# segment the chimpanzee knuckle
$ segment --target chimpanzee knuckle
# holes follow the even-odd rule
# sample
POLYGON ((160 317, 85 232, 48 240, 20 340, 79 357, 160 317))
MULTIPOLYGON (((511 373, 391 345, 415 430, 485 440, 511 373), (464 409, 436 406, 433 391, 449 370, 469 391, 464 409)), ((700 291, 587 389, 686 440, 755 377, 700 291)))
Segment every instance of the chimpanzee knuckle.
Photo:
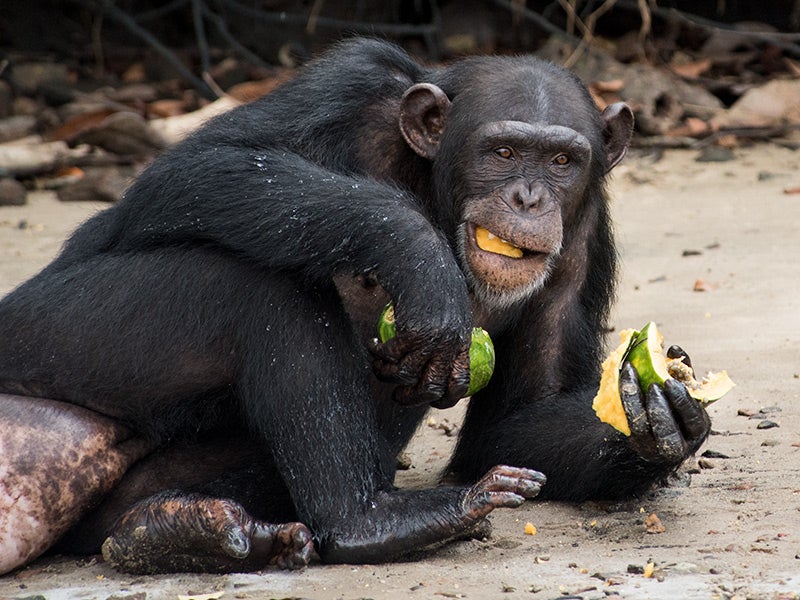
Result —
POLYGON ((516 508, 520 506, 525 502, 526 498, 512 491, 496 491, 491 494, 490 504, 491 504, 493 508, 516 508))
POLYGON ((684 364, 693 369, 691 359, 687 353, 678 345, 671 345, 666 352, 666 356, 671 359, 682 359, 684 364))
POLYGON ((686 458, 688 454, 686 442, 680 432, 676 431, 667 435, 659 436, 657 440, 657 445, 660 457, 667 462, 673 463, 677 463, 686 458))
POLYGON ((393 401, 402 406, 419 406, 425 404, 429 404, 436 399, 431 395, 420 391, 417 387, 403 386, 397 386, 393 393, 393 401))

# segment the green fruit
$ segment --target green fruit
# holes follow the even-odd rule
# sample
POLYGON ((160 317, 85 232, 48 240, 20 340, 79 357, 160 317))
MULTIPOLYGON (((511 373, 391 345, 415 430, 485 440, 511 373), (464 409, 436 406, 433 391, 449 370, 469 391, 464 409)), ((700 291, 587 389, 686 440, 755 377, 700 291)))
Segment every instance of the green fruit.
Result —
POLYGON ((646 392, 653 383, 662 386, 667 379, 676 378, 686 386, 690 396, 704 404, 709 404, 719 399, 732 389, 735 385, 724 370, 718 373, 709 373, 699 381, 695 379, 692 369, 683 363, 682 359, 671 359, 666 357, 663 352, 663 337, 657 329, 655 323, 649 322, 636 337, 628 351, 627 358, 636 370, 638 375, 641 389, 646 392))
MULTIPOLYGON (((495 353, 493 344, 488 332, 479 327, 475 327, 472 331, 469 353, 470 367, 470 381, 467 396, 472 395, 487 385, 493 373, 495 362, 495 353)), ((395 318, 393 305, 389 302, 383 310, 378 323, 378 332, 380 341, 384 343, 396 335, 395 318)))
POLYGON ((487 331, 479 327, 475 327, 472 331, 471 338, 471 343, 469 351, 470 365, 470 383, 466 396, 470 396, 486 386, 492 376, 495 365, 495 353, 493 343, 487 331))
POLYGON ((634 338, 625 358, 630 362, 637 372, 641 389, 646 392, 653 383, 661 385, 670 377, 667 367, 666 358, 663 353, 663 339, 654 322, 648 322, 634 338))
POLYGON ((631 433, 619 391, 619 377, 622 364, 628 359, 636 370, 642 391, 646 393, 652 383, 663 386, 667 379, 674 378, 682 382, 686 387, 691 397, 704 404, 708 404, 722 397, 735 386, 724 370, 718 373, 709 373, 699 381, 695 379, 692 369, 683 363, 683 359, 670 359, 663 354, 663 337, 657 329, 655 323, 651 322, 640 330, 628 329, 620 332, 620 345, 603 361, 600 384, 592 406, 600 420, 611 425, 628 437, 631 433))

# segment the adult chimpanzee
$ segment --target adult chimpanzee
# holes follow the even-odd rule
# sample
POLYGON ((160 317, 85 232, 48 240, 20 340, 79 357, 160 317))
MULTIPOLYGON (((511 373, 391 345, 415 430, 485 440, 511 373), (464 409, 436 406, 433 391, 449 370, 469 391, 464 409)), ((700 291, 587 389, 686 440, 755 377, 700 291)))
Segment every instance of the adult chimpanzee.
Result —
POLYGON ((494 508, 516 506, 538 492, 547 475, 544 493, 552 498, 618 497, 636 493, 676 468, 705 439, 710 422, 680 384, 639 394, 634 370, 626 370, 621 386, 634 434, 627 439, 596 419, 589 404, 597 386, 603 327, 613 289, 615 256, 604 191, 605 174, 623 157, 632 128, 632 112, 620 103, 599 112, 578 80, 562 69, 529 57, 471 58, 443 68, 423 68, 393 45, 357 39, 340 45, 276 93, 218 118, 158 158, 129 189, 124 200, 80 226, 51 265, 0 302, 0 571, 15 569, 58 542, 60 550, 102 551, 113 564, 130 571, 241 570, 306 564, 313 546, 326 561, 382 561, 403 552, 465 533, 494 508), (408 441, 428 407, 451 407, 468 389, 468 334, 475 323, 490 331, 497 349, 497 368, 490 385, 473 398, 450 470, 463 484, 415 491, 394 489, 395 455, 408 441), (373 339, 378 312, 389 297, 396 306, 397 336, 383 345, 373 339))

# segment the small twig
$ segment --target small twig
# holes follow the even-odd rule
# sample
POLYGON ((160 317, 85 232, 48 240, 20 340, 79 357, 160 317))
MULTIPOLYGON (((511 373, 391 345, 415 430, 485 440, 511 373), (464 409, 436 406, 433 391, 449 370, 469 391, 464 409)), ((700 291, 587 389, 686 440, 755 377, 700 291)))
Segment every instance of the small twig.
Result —
POLYGON ((314 35, 316 31, 317 22, 321 11, 324 4, 324 0, 315 0, 311 8, 306 26, 306 32, 310 35, 314 35))
POLYGON ((569 35, 574 35, 575 31, 575 25, 578 18, 576 12, 576 4, 577 0, 560 0, 559 2, 567 14, 566 30, 569 35))
MULTIPOLYGON (((382 34, 394 36, 424 35, 434 29, 433 25, 427 24, 411 25, 413 24, 368 23, 320 16, 316 20, 316 27, 321 27, 357 33, 382 34)), ((307 16, 303 15, 284 12, 269 12, 249 7, 236 0, 217 0, 218 3, 241 15, 261 21, 273 24, 296 24, 305 26, 308 20, 307 16)))
POLYGON ((192 0, 192 9, 193 25, 201 63, 201 70, 204 76, 209 73, 211 67, 210 58, 210 52, 207 41, 203 19, 205 4, 200 0, 192 0))
POLYGON ((165 46, 149 32, 140 26, 134 19, 114 5, 111 0, 72 0, 92 10, 100 12, 122 25, 150 46, 163 57, 177 73, 188 82, 204 97, 208 99, 213 99, 217 97, 209 87, 202 80, 197 77, 165 46))
POLYGON ((103 15, 98 13, 92 21, 91 30, 91 34, 92 46, 95 59, 95 66, 97 74, 102 74, 104 71, 105 60, 101 34, 103 22, 103 15))
POLYGON ((164 5, 164 6, 140 13, 133 18, 138 23, 148 22, 147 21, 160 19, 169 14, 181 8, 192 0, 174 0, 164 5))
POLYGON ((582 32, 583 36, 578 46, 571 55, 564 63, 565 68, 571 68, 583 54, 590 45, 594 39, 594 31, 597 20, 604 14, 610 10, 616 4, 617 0, 606 0, 582 22, 576 15, 575 20, 582 32))
POLYGON ((506 0, 491 0, 492 3, 526 19, 534 23, 546 32, 572 44, 578 44, 580 41, 573 35, 571 35, 554 25, 537 13, 517 3, 506 0))
POLYGON ((637 39, 639 46, 644 54, 645 43, 647 36, 651 33, 652 24, 651 5, 655 5, 655 0, 638 0, 639 11, 642 22, 637 39))
POLYGON ((229 45, 233 50, 241 55, 247 61, 257 66, 267 68, 269 65, 253 52, 248 49, 237 40, 230 32, 224 19, 210 9, 207 5, 203 4, 204 16, 211 24, 215 26, 219 34, 229 45))
MULTIPOLYGON (((651 13, 667 20, 675 19, 708 29, 731 32, 745 38, 749 38, 770 43, 782 49, 793 56, 800 56, 800 45, 792 42, 800 42, 800 33, 769 32, 744 30, 705 18, 694 15, 672 8, 662 8, 653 3, 651 13)), ((622 0, 621 4, 627 7, 638 6, 638 0, 622 0)))

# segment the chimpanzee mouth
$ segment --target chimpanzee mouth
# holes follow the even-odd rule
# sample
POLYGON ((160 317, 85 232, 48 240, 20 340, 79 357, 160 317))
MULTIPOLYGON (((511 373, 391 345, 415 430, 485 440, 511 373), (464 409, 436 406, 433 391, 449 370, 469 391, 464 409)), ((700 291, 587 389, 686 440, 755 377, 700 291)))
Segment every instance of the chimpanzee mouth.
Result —
POLYGON ((493 233, 487 229, 477 224, 470 224, 470 235, 478 249, 487 253, 499 255, 510 258, 515 260, 540 256, 545 253, 535 250, 521 247, 493 233))
POLYGON ((475 292, 482 302, 489 306, 510 306, 524 300, 541 288, 548 276, 553 264, 555 251, 548 247, 548 239, 540 240, 533 234, 496 234, 485 227, 472 222, 466 222, 461 230, 461 251, 471 289, 475 292))

